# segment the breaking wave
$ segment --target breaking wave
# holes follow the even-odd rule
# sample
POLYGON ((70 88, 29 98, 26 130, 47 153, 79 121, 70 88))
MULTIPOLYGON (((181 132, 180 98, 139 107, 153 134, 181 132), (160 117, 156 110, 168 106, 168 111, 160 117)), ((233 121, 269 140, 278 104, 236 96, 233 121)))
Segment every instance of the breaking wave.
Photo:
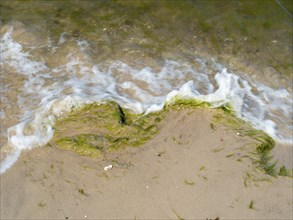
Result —
MULTIPOLYGON (((212 61, 212 65, 206 65, 207 61, 199 58, 193 58, 196 65, 186 62, 181 62, 174 60, 165 60, 164 64, 157 70, 147 66, 138 68, 118 60, 107 64, 95 63, 86 52, 90 44, 85 40, 75 40, 74 45, 63 57, 56 57, 58 65, 48 65, 42 56, 35 58, 29 51, 25 51, 22 45, 12 38, 12 29, 1 36, 1 54, 2 80, 10 83, 1 85, 1 109, 0 114, 1 120, 7 124, 5 120, 17 117, 17 121, 13 126, 5 127, 1 130, 1 136, 7 137, 4 145, 8 146, 13 150, 1 161, 0 174, 6 171, 18 158, 22 150, 46 145, 53 136, 54 132, 53 126, 55 121, 65 113, 85 104, 107 100, 113 100, 123 107, 130 109, 136 113, 147 113, 161 110, 166 102, 170 102, 175 97, 186 99, 195 99, 210 102, 212 107, 218 107, 230 103, 239 117, 251 123, 255 128, 263 130, 271 136, 278 142, 292 145, 292 94, 284 88, 274 89, 254 80, 248 76, 230 72, 222 65, 212 61), (19 111, 12 112, 13 107, 19 111), (18 80, 18 85, 13 83, 18 80)), ((60 37, 59 44, 50 50, 57 55, 66 41, 65 34, 60 37)))

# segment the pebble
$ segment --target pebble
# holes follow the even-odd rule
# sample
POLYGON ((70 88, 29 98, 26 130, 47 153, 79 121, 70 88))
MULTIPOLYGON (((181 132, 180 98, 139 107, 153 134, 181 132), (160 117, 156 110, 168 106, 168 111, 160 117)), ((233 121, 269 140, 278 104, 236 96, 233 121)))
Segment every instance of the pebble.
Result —
POLYGON ((107 171, 113 168, 113 165, 108 165, 104 167, 104 171, 107 171))

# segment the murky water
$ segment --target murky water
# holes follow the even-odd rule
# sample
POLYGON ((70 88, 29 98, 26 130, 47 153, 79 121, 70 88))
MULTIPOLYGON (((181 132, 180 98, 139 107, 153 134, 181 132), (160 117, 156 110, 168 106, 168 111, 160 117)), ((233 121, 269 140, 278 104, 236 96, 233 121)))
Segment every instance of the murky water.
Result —
POLYGON ((155 111, 161 109, 165 102, 176 96, 203 100, 211 103, 216 107, 230 102, 240 117, 250 122, 257 128, 265 131, 286 148, 292 146, 292 1, 134 1, 8 1, 1 1, 1 141, 2 150, 11 154, 1 163, 1 173, 17 159, 21 150, 44 145, 53 137, 53 126, 56 119, 73 108, 88 103, 111 99, 137 113, 155 111))

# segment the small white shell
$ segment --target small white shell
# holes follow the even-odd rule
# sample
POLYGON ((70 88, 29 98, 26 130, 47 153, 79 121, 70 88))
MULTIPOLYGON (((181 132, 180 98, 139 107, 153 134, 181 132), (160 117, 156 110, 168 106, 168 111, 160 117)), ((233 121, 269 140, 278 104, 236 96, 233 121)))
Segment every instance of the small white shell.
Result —
POLYGON ((113 165, 109 165, 104 167, 104 171, 107 171, 113 168, 113 165))

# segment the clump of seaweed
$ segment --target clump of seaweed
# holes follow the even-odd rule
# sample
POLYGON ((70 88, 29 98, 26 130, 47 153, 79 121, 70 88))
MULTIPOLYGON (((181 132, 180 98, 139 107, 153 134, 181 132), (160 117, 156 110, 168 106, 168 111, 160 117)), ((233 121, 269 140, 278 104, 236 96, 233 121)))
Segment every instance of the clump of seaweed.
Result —
POLYGON ((97 157, 107 152, 128 147, 137 147, 147 142, 158 130, 158 124, 164 117, 166 112, 173 110, 177 110, 190 108, 207 107, 211 105, 205 102, 189 99, 186 100, 178 98, 174 98, 171 103, 166 103, 164 108, 160 111, 147 114, 133 114, 130 110, 122 108, 120 105, 113 101, 108 101, 97 103, 88 104, 69 113, 64 117, 58 120, 54 126, 55 132, 53 139, 49 144, 50 146, 55 144, 56 146, 66 150, 72 150, 81 155, 84 155, 92 157, 97 157))
POLYGON ((141 114, 135 114, 124 108, 112 101, 107 102, 88 104, 81 108, 74 110, 65 117, 57 121, 54 128, 55 132, 54 136, 50 144, 54 144, 58 147, 68 150, 72 150, 81 155, 96 157, 108 151, 119 149, 129 146, 130 147, 136 147, 141 145, 151 138, 158 130, 157 125, 161 120, 164 114, 152 113, 147 115, 141 114))
POLYGON ((274 176, 277 174, 275 168, 276 162, 272 163, 270 162, 272 158, 272 157, 270 154, 271 150, 275 147, 275 141, 269 136, 263 133, 263 136, 258 137, 254 138, 260 142, 260 143, 257 147, 257 151, 259 155, 259 162, 260 166, 264 169, 267 174, 274 176))
POLYGON ((170 108, 174 110, 178 110, 190 108, 200 108, 198 107, 206 108, 211 107, 211 104, 207 102, 199 100, 193 99, 183 99, 179 97, 175 97, 172 99, 167 103, 165 105, 164 109, 166 109, 170 108))
POLYGON ((279 170, 278 175, 281 176, 293 177, 293 170, 292 169, 290 170, 288 169, 284 166, 282 166, 279 170))
POLYGON ((45 201, 44 203, 42 199, 38 204, 38 206, 42 208, 46 206, 46 205, 45 201))
POLYGON ((81 195, 86 196, 90 196, 83 190, 85 189, 79 188, 78 191, 81 195))
POLYGON ((185 179, 184 183, 186 184, 184 185, 194 186, 195 184, 195 182, 190 180, 190 181, 186 179, 185 179))
POLYGON ((249 204, 249 209, 254 209, 254 201, 252 199, 249 204))
MULTIPOLYGON (((147 114, 133 114, 130 110, 122 108, 120 105, 113 101, 107 101, 100 103, 87 104, 81 108, 74 110, 65 117, 57 121, 55 128, 55 132, 54 137, 49 144, 68 150, 73 150, 79 154, 93 157, 97 157, 105 153, 113 150, 122 149, 126 147, 137 147, 142 145, 147 142, 150 138, 158 132, 158 127, 159 123, 164 117, 168 111, 173 110, 204 108, 210 108, 211 104, 203 101, 191 99, 182 99, 178 97, 174 97, 171 101, 165 104, 164 108, 160 111, 147 114)), ((290 176, 290 172, 285 167, 281 167, 279 172, 276 171, 276 162, 271 164, 272 156, 269 155, 275 144, 274 140, 268 135, 262 131, 254 129, 251 125, 242 120, 237 117, 235 112, 230 104, 228 104, 218 108, 212 119, 213 129, 217 123, 228 127, 237 131, 237 134, 241 136, 249 136, 257 141, 253 149, 251 158, 254 164, 256 164, 268 174, 274 176, 279 175, 286 176, 290 176)))
MULTIPOLYGON (((277 162, 272 162, 272 158, 273 158, 270 154, 272 150, 275 146, 275 141, 268 135, 264 132, 260 130, 255 129, 248 123, 236 117, 235 113, 231 105, 227 105, 219 108, 218 113, 214 115, 213 119, 213 123, 217 123, 231 128, 236 131, 238 136, 249 136, 257 142, 253 146, 251 159, 252 159, 254 164, 256 164, 269 175, 274 176, 278 175, 278 172, 276 170, 276 166, 277 162)), ((285 174, 284 170, 280 172, 285 174)))

